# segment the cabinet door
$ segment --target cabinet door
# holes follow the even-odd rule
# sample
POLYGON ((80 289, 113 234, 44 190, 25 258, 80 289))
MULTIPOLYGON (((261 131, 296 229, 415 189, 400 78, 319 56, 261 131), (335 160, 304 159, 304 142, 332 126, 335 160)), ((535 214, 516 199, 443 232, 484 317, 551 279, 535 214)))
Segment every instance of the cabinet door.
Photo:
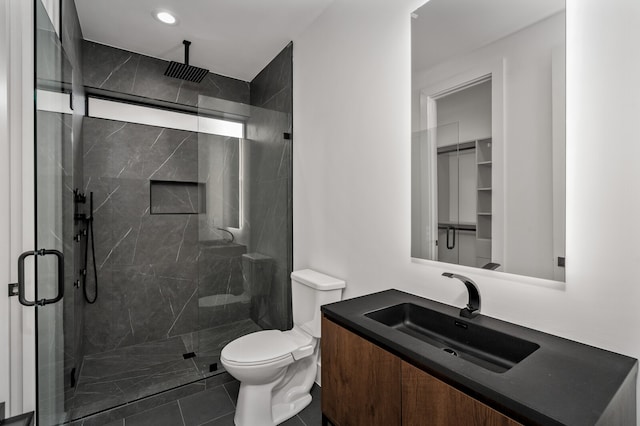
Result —
POLYGON ((421 426, 425 425, 436 426, 515 426, 520 424, 493 409, 406 362, 402 362, 402 411, 403 425, 412 426, 421 426))
POLYGON ((368 426, 377 425, 392 426, 401 424, 401 360, 364 339, 323 317, 322 322, 321 356, 322 362, 321 376, 322 382, 322 412, 335 426, 368 426))

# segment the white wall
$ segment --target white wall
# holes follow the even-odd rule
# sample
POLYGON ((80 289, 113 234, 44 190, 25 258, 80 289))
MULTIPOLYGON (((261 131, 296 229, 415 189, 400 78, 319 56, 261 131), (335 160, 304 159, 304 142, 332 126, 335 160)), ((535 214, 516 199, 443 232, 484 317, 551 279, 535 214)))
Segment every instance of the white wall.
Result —
MULTIPOLYGON (((33 72, 24 72, 24 70, 33 70, 33 36, 32 3, 21 0, 0 1, 0 168, 2 175, 0 182, 0 272, 3 285, 17 281, 16 261, 21 252, 33 249, 33 227, 23 228, 22 224, 34 224, 33 213, 33 72), (23 183, 26 190, 23 195, 23 183)), ((15 298, 7 298, 5 289, 0 302, 0 401, 6 402, 7 417, 35 409, 35 368, 34 309, 22 307, 15 298)))
POLYGON ((640 318, 638 314, 640 251, 636 243, 640 236, 640 169, 636 164, 640 154, 640 82, 640 3, 636 0, 567 0, 567 255, 566 284, 428 262, 414 264, 410 259, 410 131, 411 127, 410 12, 421 4, 415 0, 336 0, 294 43, 294 127, 296 131, 294 153, 294 268, 309 267, 347 280, 346 298, 394 287, 454 305, 464 305, 466 296, 464 287, 440 276, 444 270, 463 272, 478 283, 483 299, 482 313, 639 358, 640 354, 640 318), (611 232, 618 225, 623 232, 611 232))
MULTIPOLYGON (((9 27, 8 22, 9 11, 6 2, 1 2, 0 7, 0 140, 5 141, 9 139, 8 107, 9 103, 8 86, 9 69, 8 65, 9 51, 9 27)), ((0 402, 6 402, 9 406, 10 396, 10 352, 9 348, 10 336, 10 306, 8 297, 1 297, 0 302, 0 402)), ((0 170, 2 170, 0 178, 0 200, 9 200, 10 192, 9 180, 10 176, 9 161, 10 152, 8 143, 1 143, 0 148, 0 170)), ((10 246, 8 238, 2 238, 0 246, 0 282, 7 283, 11 281, 10 266, 10 246)), ((5 201, 0 209, 0 236, 7 237, 10 233, 10 206, 5 201)), ((0 412, 0 419, 6 413, 0 412)))
MULTIPOLYGON (((458 132, 457 139, 454 143, 462 143, 491 137, 491 81, 488 81, 451 94, 436 100, 437 110, 437 126, 446 125, 450 123, 458 123, 458 132)), ((439 137, 438 146, 443 146, 439 137)))

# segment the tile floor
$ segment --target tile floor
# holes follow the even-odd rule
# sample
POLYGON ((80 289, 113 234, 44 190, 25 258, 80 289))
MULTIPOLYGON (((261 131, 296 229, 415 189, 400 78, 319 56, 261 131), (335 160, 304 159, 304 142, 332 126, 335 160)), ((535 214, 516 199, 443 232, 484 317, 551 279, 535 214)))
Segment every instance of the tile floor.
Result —
POLYGON ((118 349, 85 357, 73 396, 67 403, 70 419, 77 419, 122 405, 129 405, 128 401, 136 401, 190 383, 185 389, 172 391, 174 396, 181 397, 188 393, 201 392, 206 386, 203 380, 213 375, 209 370, 211 364, 216 363, 220 369, 219 356, 222 348, 230 341, 238 337, 262 329, 249 319, 234 323, 185 335, 118 349), (198 357, 187 359, 183 359, 183 354, 194 351, 198 357))
MULTIPOLYGON (((226 373, 209 380, 205 390, 163 404, 150 409, 144 409, 144 405, 138 407, 138 413, 130 410, 130 414, 118 418, 116 410, 112 413, 105 413, 72 423, 72 426, 212 426, 234 426, 233 420, 239 387, 239 382, 234 379, 226 373)), ((310 405, 296 416, 282 424, 286 426, 321 426, 320 388, 315 384, 311 394, 313 399, 310 405)))

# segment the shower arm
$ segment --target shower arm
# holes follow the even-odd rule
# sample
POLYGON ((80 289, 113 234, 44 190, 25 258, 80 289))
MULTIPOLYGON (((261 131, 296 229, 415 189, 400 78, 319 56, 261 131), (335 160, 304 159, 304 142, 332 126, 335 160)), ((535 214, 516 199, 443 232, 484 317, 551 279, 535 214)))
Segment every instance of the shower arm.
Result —
POLYGON ((191 42, 187 40, 183 40, 183 43, 185 47, 185 59, 184 61, 185 65, 189 65, 189 50, 191 43, 191 42))

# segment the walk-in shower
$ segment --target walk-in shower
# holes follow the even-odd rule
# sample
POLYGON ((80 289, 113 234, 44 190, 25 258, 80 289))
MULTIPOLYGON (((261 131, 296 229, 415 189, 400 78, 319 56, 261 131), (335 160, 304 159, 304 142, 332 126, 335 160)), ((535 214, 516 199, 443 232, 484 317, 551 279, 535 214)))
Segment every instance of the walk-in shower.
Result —
MULTIPOLYGON (((288 114, 202 96, 199 100, 199 130, 195 131, 180 130, 166 118, 164 127, 95 117, 90 98, 88 115, 83 122, 85 192, 95 195, 94 211, 96 271, 89 265, 86 282, 92 289, 97 275, 102 295, 96 304, 84 307, 83 361, 71 401, 75 418, 198 380, 220 371, 219 356, 224 345, 239 336, 266 327, 286 327, 289 321, 288 280, 288 247, 290 240, 287 221, 290 144, 284 137, 289 125, 288 114), (241 123, 241 135, 222 135, 211 129, 212 120, 233 112, 234 123, 241 123)), ((100 101, 116 109, 120 107, 118 101, 100 101)), ((156 113, 153 108, 142 107, 149 116, 156 113)))
MULTIPOLYGON (((40 425, 60 424, 126 406, 169 392, 182 397, 208 378, 223 372, 218 356, 225 344, 239 336, 265 328, 285 329, 291 327, 290 276, 292 263, 291 162, 291 45, 274 59, 274 66, 285 73, 262 72, 250 83, 209 73, 199 84, 164 77, 165 61, 74 38, 61 43, 39 1, 36 1, 38 26, 36 46, 38 71, 36 127, 38 246, 55 248, 65 254, 64 302, 38 308, 38 413, 40 425)), ((38 289, 45 294, 55 268, 51 259, 38 259, 38 289)))

